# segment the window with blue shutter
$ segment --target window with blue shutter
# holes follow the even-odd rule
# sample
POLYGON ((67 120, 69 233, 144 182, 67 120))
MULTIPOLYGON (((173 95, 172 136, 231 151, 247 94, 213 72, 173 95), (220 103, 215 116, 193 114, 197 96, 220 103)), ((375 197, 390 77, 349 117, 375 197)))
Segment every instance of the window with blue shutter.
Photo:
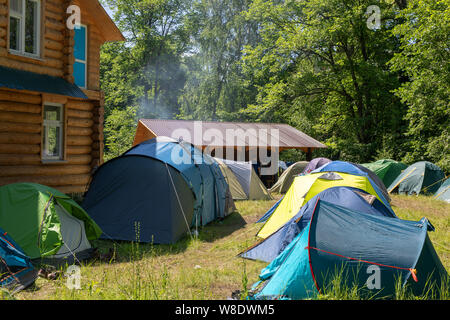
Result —
POLYGON ((74 45, 74 54, 75 62, 73 68, 73 74, 75 81, 76 85, 82 88, 87 88, 87 26, 75 26, 74 45))

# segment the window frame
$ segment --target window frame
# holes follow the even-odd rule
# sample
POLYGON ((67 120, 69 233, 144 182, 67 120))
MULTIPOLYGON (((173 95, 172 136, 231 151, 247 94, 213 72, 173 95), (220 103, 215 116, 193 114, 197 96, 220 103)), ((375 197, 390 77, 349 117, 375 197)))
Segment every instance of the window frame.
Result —
MULTIPOLYGON (((85 24, 80 23, 75 25, 75 29, 79 28, 80 27, 84 28, 85 38, 85 42, 84 46, 85 52, 85 60, 82 60, 74 58, 74 62, 73 73, 75 73, 75 63, 80 63, 84 65, 84 86, 81 86, 77 84, 81 89, 87 89, 88 87, 88 26, 85 24)), ((76 46, 75 39, 74 40, 74 46, 76 46)))
POLYGON ((42 105, 42 134, 41 157, 42 161, 65 161, 65 129, 65 110, 64 104, 60 103, 48 102, 44 102, 42 105), (56 156, 50 156, 46 155, 47 143, 48 139, 47 132, 45 128, 50 126, 59 128, 59 133, 60 137, 58 149, 60 153, 56 156), (60 120, 45 120, 45 107, 51 107, 56 107, 60 108, 60 120))
POLYGON ((18 13, 11 10, 11 5, 10 7, 8 21, 8 47, 11 54, 33 58, 41 58, 41 42, 42 36, 41 32, 42 14, 42 0, 28 0, 37 4, 36 11, 36 19, 34 28, 35 46, 35 53, 30 53, 25 51, 26 43, 26 35, 25 37, 26 29, 26 0, 17 0, 21 2, 22 9, 22 13, 18 13), (19 50, 10 48, 10 35, 11 17, 19 20, 19 41, 18 39, 19 50))

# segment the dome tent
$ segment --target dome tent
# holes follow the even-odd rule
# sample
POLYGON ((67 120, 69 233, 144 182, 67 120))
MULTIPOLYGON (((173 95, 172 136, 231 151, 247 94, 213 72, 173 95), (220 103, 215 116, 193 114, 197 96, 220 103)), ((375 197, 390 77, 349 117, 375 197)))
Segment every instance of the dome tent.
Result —
POLYGON ((381 192, 383 196, 387 201, 391 201, 389 194, 384 184, 376 174, 367 168, 361 165, 349 162, 341 161, 332 161, 313 171, 311 173, 324 172, 340 172, 347 173, 355 175, 364 176, 368 177, 371 182, 374 186, 377 192, 381 192))
POLYGON ((407 165, 390 159, 383 159, 370 163, 366 163, 361 165, 372 171, 379 177, 386 187, 386 188, 390 186, 393 181, 407 168, 407 165))
POLYGON ((284 249, 306 226, 310 221, 314 207, 318 199, 322 200, 364 213, 395 218, 397 217, 380 201, 374 196, 360 189, 349 187, 331 187, 320 192, 305 204, 295 216, 274 233, 262 241, 251 247, 240 254, 241 257, 253 260, 259 260, 267 262, 271 262, 277 255, 281 253, 284 249))
POLYGON ((277 230, 298 213, 302 206, 308 202, 309 200, 322 191, 331 187, 344 186, 357 188, 375 196, 394 214, 388 202, 381 192, 368 176, 360 175, 355 175, 347 173, 337 172, 319 172, 315 173, 311 173, 307 175, 297 176, 287 193, 278 204, 276 208, 272 208, 268 211, 272 212, 270 216, 264 214, 265 222, 257 235, 262 238, 266 238, 277 230))
POLYGON ((287 192, 295 177, 303 172, 305 168, 308 164, 308 162, 304 161, 300 161, 293 164, 286 169, 278 179, 277 181, 269 190, 271 193, 276 192, 281 193, 285 193, 287 192))
POLYGON ((157 137, 135 146, 122 155, 103 164, 94 174, 82 205, 104 232, 101 238, 163 244, 175 242, 194 227, 204 225, 219 218, 225 217, 233 209, 230 205, 230 195, 228 186, 216 162, 189 143, 165 137, 157 137))
POLYGON ((427 161, 421 161, 413 164, 403 171, 388 188, 389 193, 396 191, 400 194, 405 194, 410 195, 417 194, 415 195, 424 194, 434 194, 439 189, 445 178, 444 172, 436 165, 427 161))
MULTIPOLYGON (((310 222, 278 256, 260 272, 260 281, 254 285, 251 299, 303 299, 316 297, 318 293, 325 293, 328 286, 335 276, 340 276, 343 287, 352 288, 357 284, 361 294, 367 293, 372 298, 393 297, 399 280, 404 288, 407 285, 415 295, 423 295, 428 285, 433 284, 439 288, 448 276, 428 236, 428 231, 434 230, 425 217, 419 221, 408 221, 359 212, 318 199, 314 205, 310 222), (366 283, 374 273, 374 269, 379 270, 378 284, 371 289, 366 283)), ((439 294, 439 290, 434 290, 434 294, 439 294)))
POLYGON ((317 169, 330 162, 331 162, 331 160, 327 158, 319 157, 321 158, 316 158, 310 161, 303 171, 302 174, 308 174, 317 169))
POLYGON ((227 160, 225 159, 213 158, 219 164, 223 174, 227 181, 234 200, 271 200, 272 198, 270 194, 256 173, 251 163, 227 160))
POLYGON ((89 242, 96 239, 101 235, 102 231, 98 226, 78 204, 66 195, 52 188, 38 184, 28 183, 18 183, 0 187, 0 227, 8 233, 31 259, 39 259, 56 264, 89 258, 93 250, 89 242))
POLYGON ((434 198, 450 203, 450 178, 444 181, 444 182, 435 194, 434 198))
POLYGON ((37 271, 33 266, 30 259, 23 251, 20 247, 5 231, 0 228, 0 288, 6 288, 14 293, 24 289, 33 284, 37 277, 37 271))

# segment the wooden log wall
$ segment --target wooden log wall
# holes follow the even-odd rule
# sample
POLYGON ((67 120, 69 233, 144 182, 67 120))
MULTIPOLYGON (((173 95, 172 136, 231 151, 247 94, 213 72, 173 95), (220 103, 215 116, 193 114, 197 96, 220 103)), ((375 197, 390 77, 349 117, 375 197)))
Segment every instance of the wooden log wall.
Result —
POLYGON ((0 0, 0 58, 8 53, 7 52, 7 40, 8 20, 8 1, 6 0, 0 0))
POLYGON ((41 157, 42 131, 42 108, 43 100, 42 95, 12 91, 0 89, 0 185, 4 185, 19 182, 30 182, 43 184, 57 189, 65 193, 84 192, 89 181, 93 170, 102 163, 103 137, 103 108, 96 101, 69 99, 65 105, 65 160, 60 162, 43 162, 41 157))
POLYGON ((93 170, 103 163, 103 131, 104 113, 103 104, 104 98, 100 88, 99 72, 100 68, 100 49, 105 40, 96 25, 96 21, 78 0, 42 0, 41 57, 37 59, 11 54, 8 50, 8 43, 9 1, 0 0, 0 65, 41 74, 61 77, 73 84, 74 44, 74 31, 66 27, 67 17, 66 8, 73 3, 81 7, 81 23, 87 26, 88 33, 87 74, 87 88, 85 92, 89 100, 70 99, 66 97, 65 108, 65 120, 64 161, 56 163, 44 163, 41 156, 42 132, 42 116, 43 94, 4 89, 0 88, 0 185, 18 182, 32 182, 44 184, 66 193, 84 192, 93 170))
POLYGON ((96 21, 77 0, 42 0, 41 47, 41 57, 37 59, 12 54, 8 52, 8 29, 9 19, 8 0, 0 0, 0 65, 2 65, 21 70, 61 77, 72 83, 74 82, 73 74, 74 54, 74 31, 67 28, 66 23, 69 16, 66 12, 67 7, 73 4, 79 5, 81 9, 81 20, 82 24, 87 25, 88 32, 87 73, 87 89, 96 91, 100 90, 100 81, 99 77, 100 69, 100 49, 105 40, 98 28, 95 26, 96 21))

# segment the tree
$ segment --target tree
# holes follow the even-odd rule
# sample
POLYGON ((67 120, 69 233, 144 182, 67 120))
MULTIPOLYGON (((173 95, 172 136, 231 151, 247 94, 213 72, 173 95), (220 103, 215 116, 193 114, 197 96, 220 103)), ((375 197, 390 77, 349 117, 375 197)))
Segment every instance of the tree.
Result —
POLYGON ((132 107, 129 107, 123 110, 116 109, 111 112, 110 116, 106 119, 104 128, 107 151, 104 156, 106 161, 119 156, 131 148, 134 138, 134 134, 136 131, 137 121, 136 112, 136 108, 132 107))
POLYGON ((187 67, 188 78, 180 100, 182 107, 181 117, 208 120, 226 119, 232 117, 234 112, 246 106, 254 95, 251 88, 247 88, 244 83, 245 79, 242 74, 240 63, 244 46, 250 44, 255 44, 257 40, 256 23, 246 22, 242 14, 247 10, 251 2, 250 0, 193 0, 191 8, 186 15, 185 22, 187 28, 192 36, 192 53, 184 57, 184 61, 187 67))
POLYGON ((178 99, 185 82, 185 70, 182 65, 182 55, 187 49, 189 40, 182 23, 186 8, 186 0, 103 0, 114 12, 114 18, 128 41, 104 44, 101 53, 101 68, 100 72, 101 88, 105 93, 105 157, 118 156, 120 152, 126 151, 131 145, 135 132, 135 128, 138 118, 151 117, 170 118, 179 113, 178 99))
POLYGON ((393 143, 399 142, 404 124, 402 118, 406 109, 392 92, 400 86, 398 73, 391 71, 387 63, 398 49, 399 41, 389 32, 397 22, 394 18, 397 6, 390 1, 380 1, 379 5, 382 13, 382 22, 379 30, 368 29, 366 11, 372 1, 335 0, 280 1, 255 0, 247 14, 248 19, 260 22, 260 44, 246 48, 243 58, 245 65, 244 71, 258 89, 257 102, 243 111, 249 118, 287 122, 327 143, 330 147, 329 155, 345 160, 360 162, 370 160, 379 148, 390 149, 394 158, 399 150, 393 143))
POLYGON ((186 9, 186 0, 105 0, 111 7, 115 8, 114 18, 121 29, 127 37, 127 42, 120 47, 121 50, 115 51, 117 57, 111 57, 113 63, 118 60, 120 64, 126 66, 120 73, 116 73, 109 84, 115 86, 112 82, 125 82, 131 87, 135 102, 139 104, 138 115, 144 117, 156 117, 170 118, 178 113, 178 97, 185 82, 185 71, 182 66, 181 57, 187 50, 189 42, 189 37, 182 22, 186 9))
POLYGON ((413 162, 421 160, 429 160, 436 163, 442 168, 450 172, 450 82, 450 71, 449 67, 450 55, 450 0, 410 0, 407 8, 401 11, 400 16, 404 22, 394 28, 393 33, 401 39, 401 51, 396 54, 391 62, 392 70, 404 72, 408 80, 395 92, 409 108, 406 117, 408 123, 406 134, 409 139, 407 146, 409 151, 405 158, 405 162, 413 162))

